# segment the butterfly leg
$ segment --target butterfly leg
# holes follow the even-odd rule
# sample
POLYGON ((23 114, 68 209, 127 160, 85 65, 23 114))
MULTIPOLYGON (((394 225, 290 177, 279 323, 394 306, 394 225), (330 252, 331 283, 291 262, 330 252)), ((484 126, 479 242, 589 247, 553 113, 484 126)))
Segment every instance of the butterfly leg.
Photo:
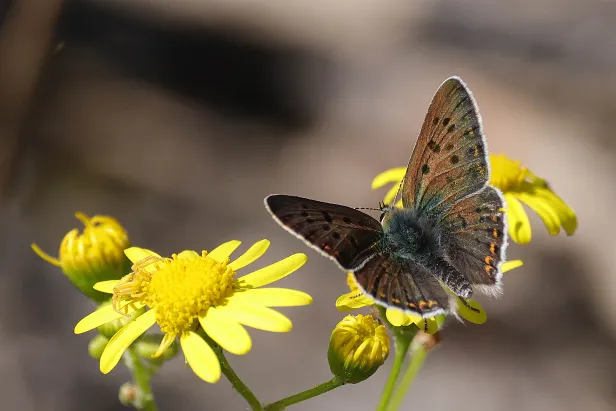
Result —
POLYGON ((472 296, 473 292, 470 281, 454 267, 441 258, 434 268, 435 276, 441 281, 459 297, 468 298, 472 296))

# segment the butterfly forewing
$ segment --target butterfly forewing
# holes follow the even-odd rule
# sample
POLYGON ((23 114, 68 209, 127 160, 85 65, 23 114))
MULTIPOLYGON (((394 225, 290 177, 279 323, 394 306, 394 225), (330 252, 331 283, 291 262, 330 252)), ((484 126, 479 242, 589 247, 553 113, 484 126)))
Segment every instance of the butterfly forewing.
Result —
POLYGON ((481 191, 456 203, 442 219, 442 224, 446 240, 443 245, 446 253, 454 266, 475 286, 482 291, 493 294, 499 292, 501 275, 500 266, 505 259, 505 254, 507 243, 507 232, 506 217, 504 213, 504 202, 498 189, 488 185, 481 191))
POLYGON ((460 199, 481 189, 489 180, 489 167, 486 153, 487 149, 483 135, 480 116, 470 91, 459 78, 453 77, 443 83, 433 98, 414 149, 403 181, 402 198, 404 206, 435 213, 442 212, 460 199))
POLYGON ((437 279, 429 272, 423 268, 408 261, 392 260, 390 255, 386 253, 379 253, 368 261, 365 265, 354 273, 357 283, 363 290, 380 304, 420 315, 425 318, 434 316, 451 310, 450 298, 437 279))
POLYGON ((270 212, 283 227, 302 239, 309 245, 336 261, 340 267, 346 270, 353 270, 362 266, 366 260, 377 253, 382 235, 382 228, 380 223, 375 219, 355 209, 343 206, 294 196, 282 195, 273 195, 265 198, 265 203, 270 212))

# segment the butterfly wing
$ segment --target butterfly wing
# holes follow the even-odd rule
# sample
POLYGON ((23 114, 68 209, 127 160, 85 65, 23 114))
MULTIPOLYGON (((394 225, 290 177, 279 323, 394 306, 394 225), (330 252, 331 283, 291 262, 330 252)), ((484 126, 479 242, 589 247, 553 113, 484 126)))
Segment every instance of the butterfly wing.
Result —
POLYGON ((452 77, 445 81, 437 91, 431 103, 413 152, 404 178, 401 195, 404 206, 436 213, 444 211, 458 200, 483 188, 489 180, 489 168, 486 143, 483 134, 480 116, 476 105, 470 91, 458 77, 452 77))
POLYGON ((443 217, 441 222, 445 235, 441 236, 444 240, 444 250, 450 261, 470 282, 474 287, 488 294, 496 294, 500 292, 500 282, 502 275, 500 268, 506 257, 507 237, 507 224, 504 212, 505 203, 501 192, 497 189, 488 185, 481 191, 457 202, 443 217))
POLYGON ((289 195, 271 195, 265 199, 265 205, 278 223, 294 235, 304 240, 308 245, 336 262, 344 270, 355 270, 359 268, 371 257, 377 253, 382 235, 382 228, 379 222, 366 214, 352 208, 289 195))
POLYGON ((379 253, 367 261, 363 267, 353 273, 359 286, 380 305, 397 308, 406 312, 417 314, 425 318, 448 312, 452 309, 452 299, 444 289, 434 275, 425 269, 408 261, 393 261, 387 253, 379 253))

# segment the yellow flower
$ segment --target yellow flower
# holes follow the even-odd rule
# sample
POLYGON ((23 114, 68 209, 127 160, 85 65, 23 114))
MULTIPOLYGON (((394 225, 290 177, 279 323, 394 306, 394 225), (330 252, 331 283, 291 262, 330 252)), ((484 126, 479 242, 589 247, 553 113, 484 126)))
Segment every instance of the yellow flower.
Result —
POLYGON ((520 161, 513 161, 502 154, 497 156, 491 156, 492 176, 491 183, 503 191, 507 205, 506 212, 508 219, 510 235, 514 241, 523 244, 530 242, 531 238, 531 227, 526 213, 520 202, 525 204, 538 214, 544 223, 550 235, 558 235, 562 226, 568 235, 573 235, 577 228, 577 217, 574 211, 559 197, 552 191, 546 181, 536 176, 525 167, 520 167, 520 161))
MULTIPOLYGON (((505 211, 507 215, 510 236, 516 243, 527 244, 531 239, 531 226, 527 215, 520 201, 524 203, 539 215, 551 235, 558 235, 562 226, 568 235, 572 235, 577 229, 577 218, 575 212, 559 197, 552 191, 546 181, 538 177, 525 167, 520 167, 520 161, 514 161, 502 155, 490 155, 491 171, 491 184, 503 191, 507 205, 505 211)), ((394 199, 401 181, 405 175, 406 169, 402 167, 388 170, 376 176, 372 183, 372 188, 376 189, 390 183, 394 183, 386 195, 384 200, 385 204, 390 204, 394 199)), ((401 206, 400 199, 396 206, 401 206)))
POLYGON ((337 324, 331 335, 328 353, 328 360, 332 373, 346 383, 358 383, 370 377, 384 363, 388 356, 390 342, 385 327, 375 318, 370 315, 358 315, 354 317, 350 315, 337 324))
POLYGON ((74 229, 65 235, 59 249, 59 258, 55 258, 46 253, 34 242, 31 246, 34 252, 44 260, 61 268, 63 272, 80 291, 95 301, 100 303, 108 299, 108 295, 93 289, 93 285, 101 281, 119 279, 129 270, 131 264, 122 251, 130 246, 128 235, 122 226, 112 217, 96 215, 90 219, 84 213, 78 212, 74 216, 81 221, 85 227, 81 235, 78 229, 74 229))
MULTIPOLYGON (((394 308, 388 308, 386 311, 387 320, 394 326, 407 326, 413 324, 430 334, 436 333, 444 322, 446 316, 443 314, 433 317, 425 319, 418 315, 410 314, 394 308)), ((355 281, 352 273, 348 273, 347 283, 351 291, 338 298, 336 302, 336 307, 341 311, 348 311, 374 305, 375 303, 373 299, 366 295, 360 290, 355 281)), ((477 301, 472 299, 467 302, 473 309, 470 308, 460 303, 457 307, 457 315, 475 324, 483 324, 487 319, 487 315, 485 311, 477 301)), ((503 273, 523 265, 522 260, 513 260, 504 263, 501 268, 503 273)))
POLYGON ((152 251, 135 247, 125 250, 126 255, 133 263, 132 272, 118 281, 106 281, 95 285, 96 289, 113 295, 113 305, 98 310, 81 320, 75 327, 75 334, 83 333, 144 306, 150 309, 119 330, 109 341, 100 359, 100 371, 107 374, 116 366, 126 349, 149 328, 157 324, 165 335, 153 358, 159 357, 178 337, 187 362, 198 377, 208 382, 217 382, 221 372, 220 364, 214 351, 196 331, 199 324, 212 340, 231 353, 240 355, 248 352, 252 345, 251 338, 243 325, 272 332, 289 332, 292 327, 291 321, 285 316, 268 307, 299 306, 310 304, 313 298, 301 291, 279 288, 258 288, 276 281, 299 269, 307 260, 306 254, 295 254, 268 266, 235 279, 236 271, 252 263, 264 254, 270 244, 268 240, 261 240, 231 263, 229 256, 240 245, 240 241, 230 241, 219 246, 209 253, 205 251, 200 255, 194 251, 184 251, 169 258, 162 257, 152 251))

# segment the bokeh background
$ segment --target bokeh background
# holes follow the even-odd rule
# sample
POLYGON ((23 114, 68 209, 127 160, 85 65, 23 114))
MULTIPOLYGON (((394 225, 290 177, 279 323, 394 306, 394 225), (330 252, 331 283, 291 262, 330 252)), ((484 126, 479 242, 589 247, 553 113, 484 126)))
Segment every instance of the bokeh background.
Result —
MULTIPOLYGON (((116 390, 130 375, 121 367, 104 377, 85 347, 95 333, 73 336, 73 325, 93 308, 58 271, 35 256, 28 246, 34 240, 54 255, 64 233, 80 225, 73 216, 74 211, 114 215, 127 227, 133 243, 167 254, 184 249, 207 249, 232 238, 249 243, 268 237, 274 244, 259 264, 266 264, 291 253, 307 251, 310 262, 282 285, 307 291, 315 297, 313 306, 283 310, 294 321, 294 331, 283 335, 254 331, 254 347, 250 355, 229 358, 235 368, 262 401, 273 401, 329 379, 326 352, 331 329, 342 317, 333 301, 346 290, 344 273, 277 227, 261 204, 269 193, 290 193, 358 207, 375 207, 385 191, 370 191, 370 180, 383 169, 406 164, 432 95, 446 77, 459 74, 471 87, 481 109, 491 151, 520 159, 549 183, 577 212, 581 226, 574 237, 550 237, 538 219, 533 217, 534 238, 530 246, 511 245, 508 256, 525 260, 525 266, 505 276, 505 295, 497 301, 479 297, 490 316, 485 326, 451 323, 443 333, 443 345, 431 355, 407 398, 406 409, 493 411, 612 410, 616 408, 616 274, 612 265, 616 244, 613 204, 616 199, 616 78, 616 2, 601 0, 557 0, 496 2, 491 0, 355 0, 298 2, 221 0, 5 1, 0 3, 0 172, 2 211, 0 222, 0 409, 5 410, 122 410, 116 390)), ((160 409, 244 410, 248 407, 224 379, 215 385, 204 384, 178 358, 166 365, 153 381, 160 409)), ((296 410, 372 410, 376 405, 391 362, 361 385, 347 386, 291 409, 296 410)))

